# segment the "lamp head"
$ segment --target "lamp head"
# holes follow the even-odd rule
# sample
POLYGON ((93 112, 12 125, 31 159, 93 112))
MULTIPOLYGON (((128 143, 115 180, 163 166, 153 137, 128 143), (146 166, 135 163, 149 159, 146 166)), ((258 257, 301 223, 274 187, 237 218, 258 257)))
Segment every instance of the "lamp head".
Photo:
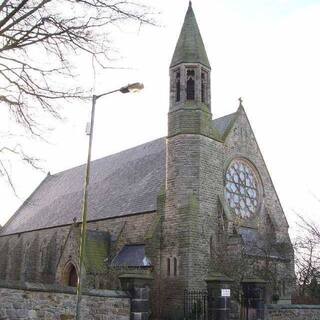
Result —
POLYGON ((120 89, 119 91, 122 93, 136 92, 141 91, 144 87, 145 86, 141 83, 137 82, 136 83, 128 84, 128 85, 121 88, 120 89))

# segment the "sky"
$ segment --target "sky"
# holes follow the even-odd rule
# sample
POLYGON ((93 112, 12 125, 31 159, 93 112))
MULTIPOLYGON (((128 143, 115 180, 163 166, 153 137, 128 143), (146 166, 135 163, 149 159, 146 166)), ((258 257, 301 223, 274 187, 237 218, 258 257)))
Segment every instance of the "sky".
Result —
MULTIPOLYGON (((320 44, 319 40, 320 20, 320 0, 193 0, 193 7, 212 68, 211 78, 212 86, 212 111, 214 118, 233 112, 238 108, 238 97, 243 97, 243 103, 274 183, 291 228, 291 235, 296 235, 296 212, 317 222, 320 216, 320 190, 319 186, 320 176, 319 126, 320 108, 319 82, 320 72, 320 44)), ((76 57, 75 62, 79 69, 79 86, 90 86, 96 94, 115 89, 132 82, 144 82, 145 88, 141 93, 122 95, 118 93, 100 99, 97 103, 94 137, 93 158, 100 158, 166 135, 167 131, 167 114, 169 106, 169 86, 168 69, 188 4, 188 0, 148 0, 147 4, 153 7, 157 14, 158 27, 124 25, 112 31, 113 47, 118 49, 109 66, 122 68, 101 70, 97 66, 94 74, 90 58, 76 57)), ((64 117, 63 121, 50 123, 49 132, 45 136, 49 143, 32 140, 25 141, 25 146, 42 159, 43 172, 33 170, 19 163, 11 163, 11 172, 18 196, 14 195, 4 180, 0 181, 1 206, 0 211, 0 224, 4 224, 15 211, 45 177, 47 172, 55 173, 81 164, 86 161, 88 138, 85 134, 85 127, 89 117, 90 103, 66 104, 60 109, 64 117)), ((10 131, 14 127, 7 116, 3 116, 0 110, 0 127, 10 131)))

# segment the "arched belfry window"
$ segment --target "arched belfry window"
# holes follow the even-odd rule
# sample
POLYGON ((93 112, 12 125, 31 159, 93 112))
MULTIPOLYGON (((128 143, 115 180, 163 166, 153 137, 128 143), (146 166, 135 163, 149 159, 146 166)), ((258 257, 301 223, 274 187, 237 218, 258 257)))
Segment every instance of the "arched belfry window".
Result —
POLYGON ((207 91, 208 85, 207 83, 208 79, 207 72, 203 71, 201 73, 201 102, 206 103, 207 101, 207 91))
POLYGON ((180 100, 180 93, 181 89, 180 78, 180 71, 176 71, 175 75, 175 79, 176 95, 176 102, 179 102, 180 100))
POLYGON ((187 69, 187 100, 194 100, 195 98, 195 70, 191 69, 187 69))

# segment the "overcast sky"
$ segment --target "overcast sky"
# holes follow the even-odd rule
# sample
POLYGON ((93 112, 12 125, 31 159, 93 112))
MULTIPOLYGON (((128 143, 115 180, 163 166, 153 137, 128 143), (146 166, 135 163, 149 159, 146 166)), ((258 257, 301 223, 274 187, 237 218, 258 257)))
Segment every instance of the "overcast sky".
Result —
MULTIPOLYGON (((320 21, 320 0, 193 0, 193 6, 212 67, 212 111, 215 118, 235 111, 238 106, 238 98, 243 96, 245 108, 290 224, 294 228, 294 211, 319 221, 320 204, 315 197, 320 197, 319 183, 320 179, 319 123, 320 109, 320 43, 319 39, 320 21)), ((118 48, 118 59, 111 62, 111 66, 129 67, 121 70, 98 70, 94 78, 90 59, 79 58, 80 74, 79 85, 93 86, 96 93, 112 90, 131 82, 140 81, 146 86, 142 93, 108 96, 98 101, 94 137, 93 158, 99 158, 166 135, 167 131, 168 94, 169 89, 168 68, 183 21, 188 4, 187 0, 149 0, 148 3, 162 13, 158 17, 159 27, 124 26, 113 32, 114 46, 118 48)), ((66 105, 63 109, 64 122, 51 124, 51 134, 46 136, 51 144, 44 144, 36 141, 26 142, 26 147, 42 158, 45 171, 58 172, 86 162, 87 137, 83 131, 89 115, 90 104, 66 105)), ((45 177, 45 173, 34 171, 14 163, 11 170, 19 197, 15 197, 5 183, 0 182, 1 205, 0 214, 0 224, 4 224, 7 220, 45 177)), ((7 116, 1 116, 0 121, 1 128, 12 128, 7 116)))

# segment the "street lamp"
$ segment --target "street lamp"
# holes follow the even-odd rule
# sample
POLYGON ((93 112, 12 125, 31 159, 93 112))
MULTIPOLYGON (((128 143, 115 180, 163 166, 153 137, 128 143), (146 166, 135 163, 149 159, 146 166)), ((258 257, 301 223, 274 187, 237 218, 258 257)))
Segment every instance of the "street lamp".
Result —
POLYGON ((92 98, 91 119, 90 120, 89 127, 87 127, 87 133, 89 136, 88 154, 87 157, 83 196, 82 205, 82 216, 81 237, 80 248, 79 269, 79 273, 77 287, 77 292, 76 315, 76 320, 81 320, 80 312, 81 298, 82 298, 83 272, 84 272, 83 265, 85 250, 86 235, 87 223, 87 219, 88 189, 90 173, 91 156, 91 152, 93 137, 93 132, 96 101, 100 98, 107 95, 117 92, 126 93, 132 92, 136 92, 142 90, 145 86, 141 83, 132 83, 118 89, 97 95, 93 95, 92 98))

